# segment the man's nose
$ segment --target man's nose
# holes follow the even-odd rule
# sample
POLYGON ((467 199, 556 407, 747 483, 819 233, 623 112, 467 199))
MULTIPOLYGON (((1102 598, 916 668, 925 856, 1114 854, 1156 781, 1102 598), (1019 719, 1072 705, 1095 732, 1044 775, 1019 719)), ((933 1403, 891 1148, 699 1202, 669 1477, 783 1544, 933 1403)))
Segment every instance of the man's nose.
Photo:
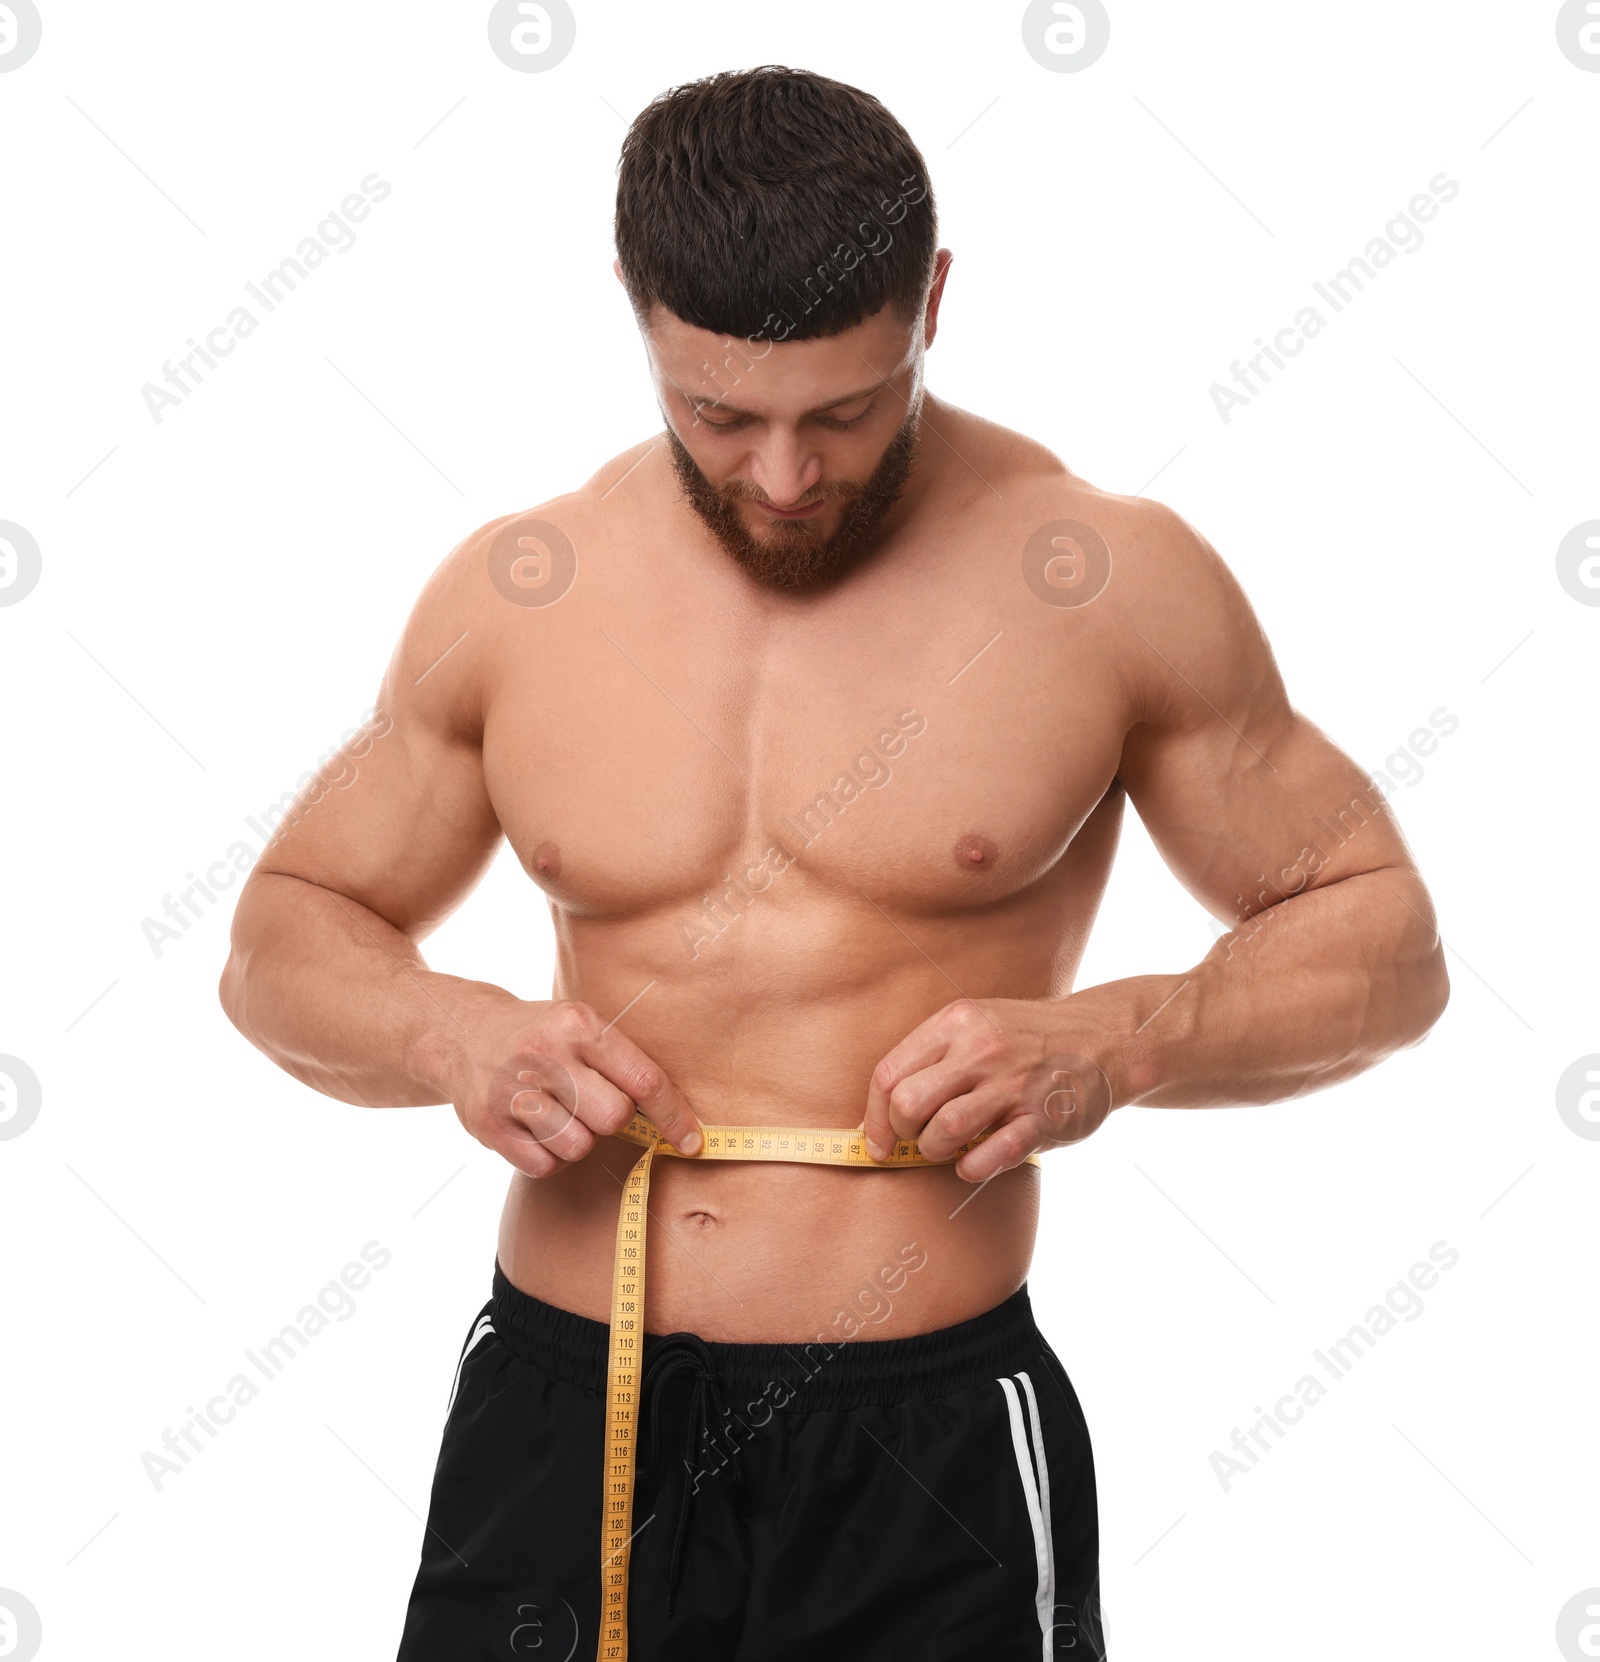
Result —
POLYGON ((794 435, 773 434, 757 453, 751 475, 775 507, 786 508, 795 507, 819 482, 822 470, 820 458, 806 450, 794 435))

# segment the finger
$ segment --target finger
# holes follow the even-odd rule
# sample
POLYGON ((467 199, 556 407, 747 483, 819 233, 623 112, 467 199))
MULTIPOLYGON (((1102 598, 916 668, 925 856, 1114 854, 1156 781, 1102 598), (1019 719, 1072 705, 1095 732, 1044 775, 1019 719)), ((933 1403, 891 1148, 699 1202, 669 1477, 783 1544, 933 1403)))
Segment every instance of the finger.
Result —
POLYGON ((531 1138, 546 1148, 558 1161, 569 1162, 586 1156, 594 1141, 578 1117, 580 1089, 573 1072, 552 1057, 542 1053, 528 1052, 513 1056, 498 1068, 490 1083, 487 1099, 490 1123, 507 1138, 531 1138))
POLYGON ((998 1127, 974 1149, 963 1155, 954 1168, 958 1176, 969 1182, 981 1183, 1003 1171, 1016 1167, 1040 1147, 1043 1140, 1038 1123, 1032 1116, 1023 1115, 998 1127))
POLYGON ((920 1150, 930 1159, 940 1161, 948 1160, 961 1145, 1003 1118, 1010 1106, 1004 1093, 991 1081, 977 1080, 966 1093, 951 1092, 923 1128, 918 1139, 920 1150))
POLYGON ((558 1158, 543 1144, 518 1129, 502 1131, 486 1144, 516 1169, 531 1178, 543 1179, 567 1168, 567 1163, 558 1158))
POLYGON ((949 1037, 940 1024, 946 1012, 942 1011, 924 1021, 890 1050, 872 1070, 863 1124, 867 1142, 875 1158, 884 1158, 897 1134, 889 1098, 901 1084, 914 1075, 933 1066, 944 1058, 949 1048, 949 1037))
POLYGON ((615 1136, 635 1117, 635 1103, 609 1079, 593 1069, 579 1064, 574 1068, 574 1078, 577 1089, 577 1118, 597 1136, 615 1136))
MULTIPOLYGON (((596 1139, 582 1117, 571 1105, 541 1089, 531 1087, 515 1091, 508 1108, 508 1117, 515 1128, 547 1150, 558 1162, 569 1163, 583 1159, 592 1151, 596 1139)), ((583 1097, 580 1090, 577 1103, 582 1107, 583 1097)))
POLYGON ((697 1153, 703 1141, 697 1119, 663 1069, 614 1026, 601 1026, 596 1016, 593 1028, 584 1032, 576 1047, 580 1059, 619 1090, 660 1129, 665 1138, 684 1153, 697 1153))
POLYGON ((888 1098, 890 1126, 893 1136, 921 1141, 949 1103, 964 1096, 982 1083, 982 1075, 970 1060, 948 1056, 939 1063, 905 1079, 893 1089, 888 1098))
POLYGON ((501 1153, 514 1148, 520 1157, 512 1162, 535 1177, 586 1157, 593 1150, 597 1137, 613 1135, 632 1119, 636 1107, 609 1080, 580 1064, 571 1072, 543 1057, 514 1072, 505 1118, 510 1124, 501 1153), (547 1161, 534 1155, 536 1148, 549 1157, 547 1161))

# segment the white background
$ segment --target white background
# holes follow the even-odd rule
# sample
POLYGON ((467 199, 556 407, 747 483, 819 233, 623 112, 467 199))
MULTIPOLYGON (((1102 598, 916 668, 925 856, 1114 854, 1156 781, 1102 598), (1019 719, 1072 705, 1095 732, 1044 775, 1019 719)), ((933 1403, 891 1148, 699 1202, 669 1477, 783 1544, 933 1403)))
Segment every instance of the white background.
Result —
MULTIPOLYGON (((44 1083, 38 1122, 0 1145, 0 1579, 42 1612, 44 1658, 394 1655, 455 1356, 487 1288, 506 1169, 442 1108, 374 1113, 325 1100, 275 1070, 232 1031, 215 1000, 231 895, 156 956, 141 923, 235 842, 367 709, 400 624, 427 572, 476 524, 568 489, 659 425, 624 296, 609 271, 615 166, 626 123, 660 89, 718 69, 786 61, 879 95, 925 151, 954 265, 929 372, 935 392, 1042 440, 1096 484, 1167 500, 1217 544, 1258 608, 1297 705, 1375 771, 1441 706, 1460 720, 1393 803, 1438 904, 1454 998, 1427 1041, 1352 1083, 1270 1108, 1119 1112, 1089 1144, 1049 1156, 1032 1297, 1085 1403, 1099 1464, 1105 1605, 1114 1658, 1558 1658, 1557 1612, 1600 1579, 1593 1417, 1597 1143, 1558 1116, 1556 1079, 1600 1043, 1592 953, 1599 614, 1556 582, 1557 543, 1600 511, 1595 192, 1600 83, 1557 50, 1554 4, 1113 4, 1110 49, 1081 73, 1049 73, 1022 49, 1020 4, 579 4, 576 49, 549 73, 514 74, 488 50, 485 5, 45 6, 40 52, 0 82, 0 510, 43 549, 37 590, 0 613, 4 908, 0 1042, 44 1083), (139 393, 374 170, 393 186, 358 234, 158 425, 139 393), (337 1322, 159 1492, 140 1461, 372 1240, 393 1258, 337 1322), (1262 395, 1224 424, 1208 393, 1443 170, 1460 194, 1262 395), (1442 1240, 1460 1262, 1250 1473, 1223 1489, 1210 1460, 1442 1240)), ((1133 819, 1080 984, 1192 965, 1213 937, 1133 819)), ((552 935, 538 894, 506 859, 428 949, 435 966, 546 996, 552 935)))

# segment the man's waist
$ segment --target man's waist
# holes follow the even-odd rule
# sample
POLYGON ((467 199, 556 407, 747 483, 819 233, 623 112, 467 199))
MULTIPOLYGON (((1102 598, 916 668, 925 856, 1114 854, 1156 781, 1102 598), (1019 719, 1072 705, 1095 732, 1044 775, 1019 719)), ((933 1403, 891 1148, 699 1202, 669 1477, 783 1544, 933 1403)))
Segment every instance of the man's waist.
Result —
MULTIPOLYGON (((813 1127, 703 1123, 704 1145, 693 1155, 682 1155, 643 1114, 637 1114, 617 1135, 639 1147, 654 1147, 658 1156, 711 1161, 766 1161, 784 1163, 891 1168, 952 1164, 963 1152, 983 1141, 987 1133, 980 1133, 946 1157, 935 1162, 923 1155, 914 1140, 898 1140, 883 1159, 875 1158, 868 1150, 863 1130, 813 1127)), ((1042 1164, 1035 1153, 1026 1157, 1034 1165, 1042 1164)))
MULTIPOLYGON (((886 1339, 840 1339, 830 1332, 809 1340, 778 1343, 701 1340, 729 1403, 766 1403, 776 1412, 808 1412, 823 1408, 841 1409, 950 1395, 1030 1364, 1044 1347, 1024 1282, 1011 1296, 976 1317, 927 1332, 886 1339)), ((602 1397, 606 1390, 609 1335, 608 1324, 553 1305, 516 1287, 495 1263, 490 1323, 510 1352, 549 1375, 602 1397)), ((647 1369, 655 1351, 673 1335, 646 1330, 641 1365, 647 1369)))

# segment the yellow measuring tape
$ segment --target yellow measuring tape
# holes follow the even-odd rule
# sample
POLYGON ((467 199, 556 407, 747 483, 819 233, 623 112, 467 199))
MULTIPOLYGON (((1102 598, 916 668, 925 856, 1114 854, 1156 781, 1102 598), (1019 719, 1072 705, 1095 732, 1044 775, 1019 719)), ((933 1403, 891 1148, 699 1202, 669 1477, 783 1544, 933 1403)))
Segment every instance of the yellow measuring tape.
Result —
MULTIPOLYGON (((644 1333, 647 1204, 652 1161, 656 1155, 695 1160, 758 1160, 889 1169, 950 1164, 990 1134, 982 1131, 943 1162, 924 1157, 914 1140, 897 1140, 885 1160, 875 1160, 868 1150, 863 1130, 702 1125, 703 1148, 688 1156, 663 1139, 657 1126, 638 1113, 617 1135, 644 1148, 624 1184, 617 1230, 610 1322, 607 1423, 602 1516, 602 1616, 597 1662, 625 1662, 628 1651, 628 1574, 644 1333)), ((1038 1154, 1029 1154, 1028 1162, 1039 1166, 1038 1154)))

